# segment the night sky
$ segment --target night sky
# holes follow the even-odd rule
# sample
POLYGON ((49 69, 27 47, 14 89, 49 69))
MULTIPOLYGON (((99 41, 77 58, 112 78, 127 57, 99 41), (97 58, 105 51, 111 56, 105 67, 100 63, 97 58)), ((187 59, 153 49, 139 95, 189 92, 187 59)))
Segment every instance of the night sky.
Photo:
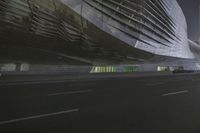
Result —
POLYGON ((191 40, 196 41, 199 39, 200 33, 200 25, 198 24, 199 22, 198 15, 199 17, 199 10, 198 10, 200 6, 199 7, 200 3, 200 0, 177 0, 181 7, 186 17, 187 22, 188 26, 188 35, 191 40))

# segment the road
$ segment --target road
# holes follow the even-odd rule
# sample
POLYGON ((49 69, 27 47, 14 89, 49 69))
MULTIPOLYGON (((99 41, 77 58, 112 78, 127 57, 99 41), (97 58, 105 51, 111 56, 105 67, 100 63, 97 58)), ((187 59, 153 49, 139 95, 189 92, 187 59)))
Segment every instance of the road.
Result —
POLYGON ((0 84, 0 133, 150 133, 200 133, 200 75, 178 75, 143 77, 133 77, 98 80, 71 81, 55 82, 48 82, 33 84, 0 84))

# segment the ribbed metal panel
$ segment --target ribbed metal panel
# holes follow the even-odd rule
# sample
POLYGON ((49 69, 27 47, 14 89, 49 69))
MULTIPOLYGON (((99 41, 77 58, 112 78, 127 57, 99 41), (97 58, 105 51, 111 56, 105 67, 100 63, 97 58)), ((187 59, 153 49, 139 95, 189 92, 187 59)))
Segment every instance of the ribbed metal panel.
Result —
POLYGON ((0 21, 4 23, 8 23, 15 26, 15 28, 23 29, 27 29, 28 24, 29 26, 30 16, 30 12, 31 12, 29 8, 28 3, 24 0, 4 0, 0 1, 0 12, 1 18, 0 16, 0 21))
POLYGON ((82 35, 80 31, 80 29, 74 27, 67 22, 62 19, 60 15, 56 10, 56 6, 53 2, 51 8, 45 7, 39 3, 34 2, 36 1, 30 0, 1 0, 0 3, 0 22, 6 26, 8 28, 14 28, 33 34, 49 38, 60 38, 67 41, 80 41, 82 37, 82 35))
POLYGON ((162 42, 168 42, 169 44, 171 39, 177 39, 174 32, 173 25, 168 15, 163 8, 159 2, 151 0, 100 0, 84 0, 86 3, 100 11, 106 15, 112 18, 122 24, 141 34, 154 41, 163 45, 171 47, 162 42), (155 35, 153 38, 151 34, 155 35), (154 37, 157 36, 158 38, 154 37))
MULTIPOLYGON (((9 34, 13 32, 12 36, 22 33, 21 38, 15 40, 23 42, 34 37, 39 39, 33 44, 41 44, 39 40, 51 40, 55 41, 52 45, 56 45, 60 43, 69 44, 72 49, 78 49, 78 51, 85 50, 90 52, 96 56, 113 55, 120 57, 142 57, 146 54, 148 57, 154 54, 159 55, 187 58, 193 58, 193 55, 190 50, 187 40, 187 25, 183 13, 176 0, 0 0, 0 37, 9 39, 9 34), (23 39, 23 35, 27 35, 28 39, 23 39)), ((51 45, 51 42, 46 41, 51 45)))

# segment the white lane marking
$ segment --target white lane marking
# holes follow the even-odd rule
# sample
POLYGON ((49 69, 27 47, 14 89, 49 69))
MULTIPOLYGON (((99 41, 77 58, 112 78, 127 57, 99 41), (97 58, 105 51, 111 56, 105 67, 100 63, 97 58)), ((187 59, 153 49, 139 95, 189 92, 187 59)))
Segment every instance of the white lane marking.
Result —
MULTIPOLYGON (((23 85, 30 85, 41 84, 45 84, 49 83, 47 84, 51 83, 49 84, 58 83, 68 83, 80 81, 80 80, 76 80, 67 79, 65 80, 58 80, 60 81, 52 80, 48 80, 34 81, 22 81, 12 82, 8 83, 0 82, 0 86, 8 86, 23 85)), ((95 79, 91 79, 87 80, 81 80, 81 81, 81 82, 96 81, 95 79)), ((103 80, 105 79, 100 79, 103 80)), ((98 80, 100 80, 99 78, 98 80)), ((96 84, 95 82, 94 84, 96 84)))
POLYGON ((68 85, 72 87, 75 86, 83 86, 96 85, 96 83, 77 83, 73 84, 68 85))
POLYGON ((63 111, 52 113, 45 114, 32 116, 21 118, 11 120, 1 121, 0 120, 0 125, 8 124, 13 123, 14 123, 27 120, 36 119, 46 117, 58 115, 70 113, 79 111, 79 109, 73 109, 71 110, 63 111))
POLYGON ((188 90, 184 90, 184 91, 173 92, 164 94, 161 95, 163 96, 167 96, 180 94, 186 93, 190 92, 188 90))
POLYGON ((93 91, 91 89, 89 90, 84 90, 78 91, 64 92, 56 93, 48 94, 48 96, 52 96, 63 95, 78 94, 83 93, 87 93, 93 91))
POLYGON ((147 86, 154 86, 166 84, 164 82, 161 82, 157 83, 147 84, 147 86))

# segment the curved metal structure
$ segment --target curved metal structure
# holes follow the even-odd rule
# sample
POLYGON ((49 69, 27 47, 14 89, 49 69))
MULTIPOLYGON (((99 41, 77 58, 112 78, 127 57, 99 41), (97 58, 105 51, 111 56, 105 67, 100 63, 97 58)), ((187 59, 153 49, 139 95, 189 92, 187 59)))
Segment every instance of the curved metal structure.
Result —
POLYGON ((156 55, 190 59, 195 57, 194 56, 189 47, 187 35, 187 24, 183 13, 176 0, 16 0, 0 0, 0 23, 1 41, 9 42, 11 37, 20 43, 22 42, 26 45, 30 44, 35 47, 43 45, 48 49, 51 45, 56 46, 60 46, 61 52, 80 56, 84 55, 98 57, 105 57, 126 58, 130 57, 136 59, 148 59, 156 55))

